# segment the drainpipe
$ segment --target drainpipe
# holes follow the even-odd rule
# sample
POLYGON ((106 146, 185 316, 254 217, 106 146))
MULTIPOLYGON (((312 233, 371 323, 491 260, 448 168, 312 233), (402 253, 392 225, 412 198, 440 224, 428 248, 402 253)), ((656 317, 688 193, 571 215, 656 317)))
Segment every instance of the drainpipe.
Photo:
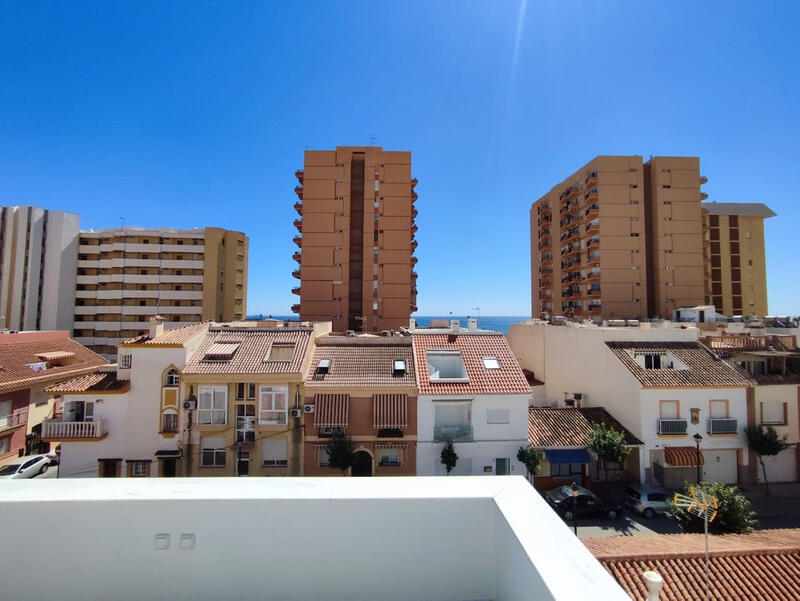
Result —
POLYGON ((663 578, 656 571, 646 571, 642 574, 648 593, 646 601, 659 601, 659 595, 663 585, 663 578))

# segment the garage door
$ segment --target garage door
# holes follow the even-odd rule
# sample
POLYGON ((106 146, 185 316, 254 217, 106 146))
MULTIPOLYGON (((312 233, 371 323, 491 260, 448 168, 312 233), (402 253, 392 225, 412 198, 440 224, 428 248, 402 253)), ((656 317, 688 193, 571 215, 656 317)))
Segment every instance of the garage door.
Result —
POLYGON ((704 460, 703 479, 707 481, 720 482, 728 484, 734 484, 738 482, 737 463, 737 454, 736 450, 714 450, 702 449, 704 460))
MULTIPOLYGON (((768 482, 791 482, 797 480, 797 470, 795 449, 791 448, 783 451, 776 456, 770 457, 763 457, 767 475, 768 482)), ((763 472, 759 463, 758 468, 758 481, 763 483, 763 472)))

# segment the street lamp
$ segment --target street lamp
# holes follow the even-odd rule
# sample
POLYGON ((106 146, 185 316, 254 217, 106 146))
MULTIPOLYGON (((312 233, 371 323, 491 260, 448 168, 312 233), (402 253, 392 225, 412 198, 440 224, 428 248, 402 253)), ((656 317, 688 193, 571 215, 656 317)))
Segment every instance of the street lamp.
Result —
POLYGON ((698 485, 702 481, 701 472, 701 461, 700 444, 703 438, 698 432, 692 437, 696 444, 696 448, 697 480, 698 485))
POLYGON ((573 524, 573 528, 575 536, 577 537, 577 500, 580 493, 578 487, 575 482, 572 482, 571 487, 572 504, 573 524))

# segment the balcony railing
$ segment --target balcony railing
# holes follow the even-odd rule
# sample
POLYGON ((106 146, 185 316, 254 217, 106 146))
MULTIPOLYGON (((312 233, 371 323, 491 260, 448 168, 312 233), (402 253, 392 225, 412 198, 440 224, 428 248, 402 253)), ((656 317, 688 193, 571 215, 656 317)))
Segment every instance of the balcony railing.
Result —
POLYGON ((457 426, 434 426, 434 441, 441 442, 445 442, 449 441, 454 442, 471 442, 473 439, 473 430, 471 425, 459 425, 457 426))
POLYGON ((685 435, 687 432, 687 428, 688 424, 686 419, 678 419, 672 418, 668 419, 658 419, 658 434, 677 435, 685 435))
POLYGON ((738 423, 736 418, 711 418, 707 420, 707 432, 710 434, 733 434, 737 433, 738 423))
POLYGON ((105 436, 107 432, 105 419, 101 418, 91 422, 69 422, 50 420, 44 420, 42 430, 42 439, 64 440, 79 438, 101 438, 105 436))
POLYGON ((27 424, 27 410, 22 412, 19 412, 5 415, 0 417, 0 432, 27 424))

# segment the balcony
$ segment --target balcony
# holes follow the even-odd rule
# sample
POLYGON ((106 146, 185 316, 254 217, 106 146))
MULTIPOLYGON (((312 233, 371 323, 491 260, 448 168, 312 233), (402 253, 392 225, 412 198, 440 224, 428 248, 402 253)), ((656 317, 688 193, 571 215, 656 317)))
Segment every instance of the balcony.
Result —
POLYGON ((299 263, 301 262, 301 253, 298 251, 297 251, 293 253, 292 258, 295 261, 299 263))
POLYGON ((669 419, 658 419, 658 434, 663 435, 686 435, 688 423, 686 419, 667 418, 669 419))
POLYGON ((298 198, 302 200, 303 198, 303 187, 301 186, 296 186, 294 190, 298 197, 298 198))
POLYGON ((416 265, 418 262, 418 258, 412 255, 411 260, 411 265, 416 265))
POLYGON ((91 422, 83 421, 69 421, 45 420, 42 425, 42 439, 46 441, 57 441, 75 439, 95 439, 99 440, 105 438, 107 434, 106 425, 106 420, 101 418, 91 422))
POLYGON ((302 219, 297 219, 293 221, 293 225, 296 227, 299 232, 302 232, 302 219))
POLYGON ((294 207, 298 214, 302 215, 303 211, 303 203, 302 203, 299 202, 294 204, 294 207))
POLYGON ((301 288, 299 287, 295 287, 291 289, 291 293, 296 295, 300 295, 301 293, 301 288))
POLYGON ((293 241, 297 246, 302 248, 302 236, 295 236, 294 238, 293 236, 293 241))
POLYGON ((737 434, 738 423, 736 418, 711 418, 707 420, 707 434, 737 434))
POLYGON ((301 184, 303 183, 304 175, 304 171, 302 170, 297 170, 295 173, 295 175, 298 180, 301 184))
POLYGON ((471 425, 459 425, 455 426, 434 426, 434 442, 471 442, 473 439, 473 429, 471 425))
POLYGON ((418 180, 417 178, 412 178, 410 181, 411 187, 412 189, 418 184, 418 180))
POLYGON ((413 219, 415 219, 418 215, 418 211, 416 208, 412 208, 411 213, 412 220, 413 219))
POLYGON ((0 417, 0 432, 14 429, 23 426, 27 425, 27 411, 23 411, 21 412, 13 413, 0 417))
POLYGON ((295 278, 298 279, 302 278, 301 277, 301 273, 300 269, 295 269, 297 270, 293 270, 291 275, 295 278))
POLYGON ((300 312, 300 305, 298 304, 293 304, 291 307, 291 311, 294 313, 299 314, 300 312))

